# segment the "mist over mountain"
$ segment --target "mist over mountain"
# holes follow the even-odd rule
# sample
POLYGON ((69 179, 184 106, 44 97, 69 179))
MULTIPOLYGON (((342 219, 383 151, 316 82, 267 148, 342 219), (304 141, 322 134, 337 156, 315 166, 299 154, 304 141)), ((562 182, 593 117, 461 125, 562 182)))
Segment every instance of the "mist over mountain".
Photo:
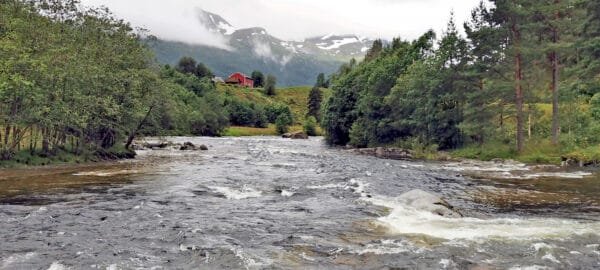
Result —
POLYGON ((147 39, 147 43, 156 53, 157 60, 161 63, 174 65, 182 56, 190 56, 201 62, 205 63, 218 76, 225 77, 236 71, 247 73, 257 70, 274 75, 278 78, 278 84, 284 86, 313 84, 316 77, 319 73, 329 74, 335 72, 342 63, 354 58, 361 59, 372 44, 374 40, 356 35, 340 35, 332 34, 323 36, 308 38, 303 41, 290 41, 280 39, 269 34, 267 29, 259 27, 237 29, 225 19, 219 15, 198 9, 198 20, 206 30, 226 40, 227 46, 223 48, 173 41, 169 41, 158 38, 147 39))

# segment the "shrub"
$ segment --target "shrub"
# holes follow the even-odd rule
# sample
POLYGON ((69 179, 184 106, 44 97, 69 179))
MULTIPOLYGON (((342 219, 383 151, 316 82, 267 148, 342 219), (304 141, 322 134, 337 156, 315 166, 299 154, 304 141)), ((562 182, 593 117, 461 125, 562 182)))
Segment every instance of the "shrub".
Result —
POLYGON ((277 133, 281 135, 282 134, 286 133, 289 131, 289 127, 292 123, 292 119, 286 114, 282 114, 278 116, 275 122, 277 133))
POLYGON ((286 114, 291 120, 293 123, 293 115, 289 106, 283 104, 279 104, 275 103, 277 104, 271 104, 266 107, 265 108, 265 112, 267 119, 268 123, 275 123, 277 118, 282 114, 286 114))
POLYGON ((309 136, 317 136, 316 128, 317 122, 315 117, 311 116, 306 119, 306 120, 303 127, 305 133, 309 136))

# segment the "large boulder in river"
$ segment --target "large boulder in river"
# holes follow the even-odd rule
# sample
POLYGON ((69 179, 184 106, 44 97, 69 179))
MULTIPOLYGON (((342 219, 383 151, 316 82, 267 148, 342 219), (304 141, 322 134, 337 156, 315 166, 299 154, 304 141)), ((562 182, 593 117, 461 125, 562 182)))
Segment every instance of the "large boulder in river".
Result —
POLYGON ((308 139, 309 137, 307 134, 301 131, 299 131, 297 132, 287 133, 282 135, 283 138, 298 139, 308 139))
POLYGON ((440 197, 436 195, 420 190, 416 189, 403 194, 397 198, 398 202, 399 202, 416 209, 430 212, 444 217, 453 218, 459 218, 463 216, 462 214, 446 201, 440 197))

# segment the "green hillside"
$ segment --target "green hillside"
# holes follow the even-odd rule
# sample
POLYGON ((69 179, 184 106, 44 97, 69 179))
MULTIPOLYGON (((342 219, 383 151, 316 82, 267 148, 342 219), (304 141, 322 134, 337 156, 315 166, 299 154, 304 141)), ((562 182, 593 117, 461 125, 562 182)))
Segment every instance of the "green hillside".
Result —
POLYGON ((207 65, 217 76, 226 77, 235 72, 243 72, 249 74, 255 70, 259 70, 266 74, 272 74, 278 78, 279 85, 288 86, 307 84, 312 84, 319 73, 331 74, 336 71, 343 62, 336 59, 325 57, 318 57, 307 55, 293 55, 285 65, 256 55, 251 48, 241 48, 238 50, 229 51, 202 45, 191 45, 178 42, 174 42, 159 40, 146 40, 145 43, 155 53, 157 61, 162 64, 176 65, 178 60, 185 56, 191 57, 207 65))
MULTIPOLYGON (((264 94, 262 88, 254 88, 254 89, 222 84, 217 84, 217 91, 226 98, 229 97, 235 97, 243 101, 252 103, 256 105, 265 106, 276 103, 286 105, 290 108, 294 117, 294 126, 291 127, 291 131, 302 130, 302 125, 305 121, 305 117, 308 111, 307 103, 309 94, 312 86, 297 86, 277 89, 275 96, 268 96, 264 94)), ((224 134, 228 136, 277 135, 272 124, 268 128, 260 129, 262 128, 239 127, 230 127, 224 134)), ((323 100, 327 100, 332 92, 328 89, 322 88, 323 96, 323 100)))

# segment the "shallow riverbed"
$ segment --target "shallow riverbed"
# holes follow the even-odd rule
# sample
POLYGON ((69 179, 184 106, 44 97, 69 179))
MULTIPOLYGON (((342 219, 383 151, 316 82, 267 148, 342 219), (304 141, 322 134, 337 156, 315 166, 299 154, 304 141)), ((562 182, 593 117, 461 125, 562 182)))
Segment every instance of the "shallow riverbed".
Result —
POLYGON ((209 145, 210 151, 185 152, 174 150, 141 151, 137 160, 115 163, 28 170, 3 170, 0 174, 0 269, 297 269, 372 269, 391 268, 416 269, 600 269, 600 177, 593 173, 543 168, 525 168, 518 164, 465 163, 434 163, 385 160, 357 155, 326 147, 319 138, 295 141, 266 137, 245 138, 168 138, 172 141, 209 145), (441 195, 465 214, 466 218, 448 219, 405 206, 394 198, 413 189, 420 189, 441 195))

